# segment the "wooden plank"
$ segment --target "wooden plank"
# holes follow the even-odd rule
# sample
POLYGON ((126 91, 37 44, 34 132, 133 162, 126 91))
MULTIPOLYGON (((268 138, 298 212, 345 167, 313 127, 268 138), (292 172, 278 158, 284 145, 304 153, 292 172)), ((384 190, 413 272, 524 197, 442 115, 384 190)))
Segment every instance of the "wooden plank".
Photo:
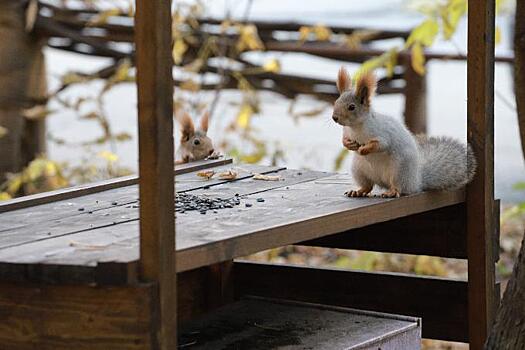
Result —
MULTIPOLYGON (((197 212, 187 212, 177 217, 177 272, 185 271, 251 254, 263 250, 300 242, 410 215, 462 202, 464 194, 461 190, 456 192, 423 193, 397 199, 367 198, 348 198, 342 194, 347 187, 330 185, 330 180, 342 179, 340 175, 284 187, 244 197, 237 208, 220 210, 215 214, 203 215, 197 212), (253 207, 245 207, 247 202, 253 207), (257 202, 259 198, 265 202, 257 202)), ((127 263, 138 259, 137 238, 138 227, 136 221, 120 224, 26 244, 0 250, 0 274, 4 266, 12 273, 12 264, 42 264, 74 266, 85 265, 95 266, 98 261, 127 263)))
POLYGON ((455 205, 416 214, 381 223, 371 225, 337 234, 299 243, 297 245, 315 246, 319 247, 362 250, 395 253, 436 256, 448 258, 467 259, 465 209, 465 203, 455 205))
MULTIPOLYGON (((63 283, 69 276, 74 283, 107 283, 101 281, 103 274, 99 271, 103 266, 118 269, 110 277, 113 284, 129 279, 129 269, 125 265, 118 267, 110 264, 128 263, 138 259, 138 208, 116 207, 97 217, 98 211, 92 214, 96 220, 85 222, 76 218, 66 223, 58 223, 52 238, 42 239, 31 243, 13 245, 8 249, 4 249, 0 254, 2 261, 11 263, 0 264, 0 279, 19 282, 26 281, 53 283, 63 283), (91 222, 95 222, 99 225, 106 224, 103 229, 94 229, 91 222), (111 224, 113 220, 122 224, 111 224), (82 268, 88 266, 91 270, 82 268), (116 275, 119 270, 122 274, 116 275)), ((320 172, 287 170, 272 173, 281 175, 283 181, 259 181, 248 178, 234 182, 225 183, 202 192, 210 195, 225 198, 232 197, 237 193, 241 197, 267 190, 287 187, 327 176, 328 174, 320 172)), ((31 239, 35 236, 33 230, 27 231, 16 231, 12 234, 18 239, 31 239), (30 238, 23 238, 26 234, 30 238)), ((180 214, 178 221, 187 220, 186 215, 180 214)), ((185 233, 182 231, 179 238, 185 233)))
POLYGON ((236 296, 253 295, 348 307, 360 309, 419 317, 423 318, 423 337, 464 342, 468 340, 467 304, 467 282, 455 280, 390 273, 380 273, 349 271, 294 266, 244 262, 235 262, 234 269, 236 296))
POLYGON ((493 244, 493 234, 498 223, 493 221, 494 189, 494 48, 495 26, 495 0, 478 1, 468 0, 468 45, 467 68, 467 125, 468 141, 472 146, 478 162, 477 174, 474 179, 467 187, 467 239, 468 247, 469 305, 469 331, 470 349, 475 350, 482 349, 494 318, 498 297, 494 292, 495 270, 493 244))
MULTIPOLYGON (((70 217, 75 217, 81 220, 90 220, 82 217, 110 208, 138 205, 138 186, 132 185, 95 194, 87 195, 68 200, 55 202, 12 211, 1 214, 0 235, 16 230, 18 232, 23 226, 27 231, 40 232, 48 232, 47 227, 61 222, 70 217), (29 227, 32 225, 37 227, 29 227)), ((225 183, 232 182, 216 178, 206 181, 196 176, 197 170, 177 176, 175 185, 178 193, 216 186, 225 183)), ((219 172, 234 169, 239 172, 236 181, 250 177, 255 173, 269 173, 285 168, 279 167, 269 167, 253 165, 238 167, 227 166, 213 167, 214 171, 219 172)))
MULTIPOLYGON (((23 244, 96 229, 133 221, 138 219, 138 203, 136 188, 131 188, 127 190, 123 189, 111 196, 105 195, 78 200, 70 206, 71 202, 45 205, 19 211, 3 214, 4 223, 0 225, 0 249, 18 246, 23 244), (77 208, 82 204, 83 211, 79 212, 77 208), (13 224, 17 222, 25 222, 21 225, 13 224)), ((207 189, 197 193, 203 193, 210 196, 215 195, 214 186, 220 186, 217 195, 225 197, 227 193, 244 195, 317 178, 324 173, 318 172, 304 172, 304 176, 287 176, 288 173, 292 174, 296 171, 282 172, 286 179, 278 182, 250 181, 236 186, 235 183, 251 177, 253 171, 264 173, 282 173, 273 171, 281 169, 276 167, 251 166, 243 168, 236 180, 230 181, 216 179, 209 181, 204 181, 197 177, 194 172, 179 176, 177 182, 180 192, 196 190, 206 187, 207 189), (223 187, 219 185, 228 183, 228 186, 223 187), (225 191, 224 188, 230 189, 225 191)), ((231 167, 213 168, 222 171, 231 167)), ((99 242, 93 241, 92 244, 99 246, 99 242)))
MULTIPOLYGON (((66 200, 76 198, 87 195, 106 191, 117 188, 138 184, 138 176, 134 175, 130 175, 92 183, 70 187, 54 191, 50 191, 22 197, 0 202, 0 213, 31 207, 43 204, 66 200)), ((233 161, 230 157, 226 159, 210 160, 206 160, 177 165, 175 168, 175 175, 184 174, 189 172, 196 171, 230 163, 233 161)))
POLYGON ((176 292, 175 253, 174 186, 173 97, 173 87, 171 45, 172 40, 171 25, 171 0, 136 0, 135 27, 136 65, 137 69, 139 156, 140 232, 140 248, 139 275, 142 281, 151 281, 158 284, 158 298, 153 301, 158 308, 159 314, 154 347, 163 350, 175 349, 177 345, 176 305, 177 301, 176 292))
POLYGON ((0 326, 0 348, 14 350, 47 350, 74 349, 83 350, 152 349, 154 334, 150 324, 154 316, 151 307, 156 288, 151 285, 141 285, 129 287, 109 287, 25 285, 8 284, 2 283, 0 287, 0 312, 2 319, 0 326))
POLYGON ((419 349, 421 341, 421 327, 420 320, 416 318, 388 315, 332 306, 250 297, 238 301, 197 320, 190 322, 181 329, 181 346, 186 345, 196 350, 225 349, 274 350, 280 349, 293 350, 370 350, 385 349, 396 350, 419 349))

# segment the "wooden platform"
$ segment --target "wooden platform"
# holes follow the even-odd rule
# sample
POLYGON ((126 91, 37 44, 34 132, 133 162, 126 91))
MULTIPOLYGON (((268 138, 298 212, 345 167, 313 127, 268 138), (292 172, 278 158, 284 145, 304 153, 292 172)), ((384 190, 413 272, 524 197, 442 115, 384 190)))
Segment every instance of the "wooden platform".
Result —
MULTIPOLYGON (((240 174, 235 181, 215 180, 205 181, 193 171, 176 177, 176 191, 222 198, 239 196, 241 204, 231 209, 225 209, 203 215, 197 211, 178 214, 176 218, 177 230, 177 271, 181 272, 233 259, 263 250, 314 239, 357 228, 460 203, 464 200, 464 191, 425 193, 395 199, 367 198, 350 199, 342 195, 346 190, 354 186, 349 176, 312 171, 292 170, 276 167, 223 165, 215 167, 216 172, 234 168, 240 174), (280 175, 282 181, 263 181, 251 179, 254 173, 280 175)), ((134 279, 136 263, 139 259, 138 190, 136 184, 21 209, 1 213, 0 228, 0 279, 7 281, 26 281, 60 283, 127 283, 134 279)))
POLYGON ((245 298, 237 302, 224 307, 204 317, 186 324, 179 332, 179 347, 197 350, 269 350, 274 349, 301 350, 305 349, 316 350, 416 350, 421 348, 421 321, 417 318, 391 315, 354 310, 346 308, 295 302, 285 302, 280 300, 261 298, 245 298))

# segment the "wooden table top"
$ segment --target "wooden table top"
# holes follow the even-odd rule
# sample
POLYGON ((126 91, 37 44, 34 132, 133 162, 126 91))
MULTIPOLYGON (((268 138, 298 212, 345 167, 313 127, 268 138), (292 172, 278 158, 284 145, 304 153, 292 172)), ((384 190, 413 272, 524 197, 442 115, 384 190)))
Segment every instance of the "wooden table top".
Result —
MULTIPOLYGON (((230 209, 223 209, 203 215, 198 210, 176 214, 176 230, 177 272, 185 271, 269 249, 346 231, 351 229, 455 204, 464 201, 464 191, 425 193, 394 199, 370 198, 347 198, 342 193, 354 186, 350 175, 252 165, 227 165, 214 166, 216 172, 234 169, 240 175, 233 181, 212 179, 207 181, 197 176, 195 171, 176 176, 176 191, 199 195, 222 198, 240 197, 241 204, 230 209), (264 181, 251 178, 255 172, 281 176, 281 181, 264 181)), ((130 185, 2 213, 0 217, 0 279, 19 281, 95 283, 100 280, 126 283, 131 279, 139 258, 138 185, 130 185)))

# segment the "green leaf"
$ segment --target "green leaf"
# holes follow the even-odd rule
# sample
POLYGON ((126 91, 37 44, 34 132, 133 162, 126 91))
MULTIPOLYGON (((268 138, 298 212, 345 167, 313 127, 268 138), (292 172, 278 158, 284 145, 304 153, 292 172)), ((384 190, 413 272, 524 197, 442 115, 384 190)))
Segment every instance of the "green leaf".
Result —
POLYGON ((443 29, 443 35, 446 40, 450 39, 456 31, 458 23, 465 14, 467 10, 467 4, 466 0, 449 0, 447 4, 442 7, 441 11, 440 11, 443 29))
POLYGON ((406 49, 407 48, 417 43, 427 47, 432 45, 438 33, 439 29, 439 25, 435 19, 427 19, 418 26, 413 29, 405 44, 406 49))
POLYGON ((519 182, 513 185, 513 189, 523 191, 521 190, 525 190, 525 182, 519 182))

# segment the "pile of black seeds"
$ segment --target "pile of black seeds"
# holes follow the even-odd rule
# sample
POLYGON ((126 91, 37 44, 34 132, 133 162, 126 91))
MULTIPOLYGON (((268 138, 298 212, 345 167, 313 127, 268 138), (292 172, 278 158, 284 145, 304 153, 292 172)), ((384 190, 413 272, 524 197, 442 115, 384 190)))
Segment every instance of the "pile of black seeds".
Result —
POLYGON ((205 214, 209 211, 217 212, 217 210, 224 209, 231 209, 240 204, 240 200, 239 195, 229 199, 215 198, 200 195, 196 195, 185 193, 176 193, 175 202, 176 209, 175 211, 180 213, 184 213, 187 211, 198 211, 202 214, 205 214))

